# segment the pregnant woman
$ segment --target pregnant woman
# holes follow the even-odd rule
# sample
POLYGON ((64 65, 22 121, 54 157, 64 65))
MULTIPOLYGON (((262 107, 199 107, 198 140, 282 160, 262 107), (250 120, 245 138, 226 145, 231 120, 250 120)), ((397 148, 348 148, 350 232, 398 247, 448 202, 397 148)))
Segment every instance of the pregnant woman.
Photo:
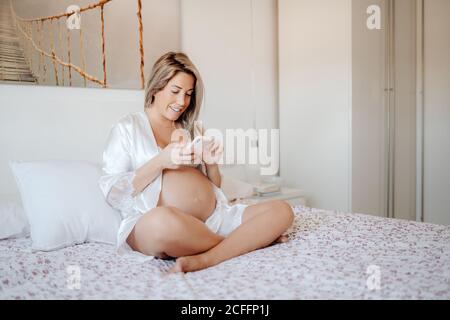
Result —
MULTIPOLYGON (((220 188, 221 177, 217 163, 207 161, 195 166, 203 157, 185 146, 187 138, 182 132, 188 132, 193 137, 202 128, 195 126, 203 96, 203 84, 197 69, 185 54, 169 52, 158 59, 154 66, 147 86, 144 110, 124 117, 112 128, 107 146, 103 154, 104 174, 100 180, 100 187, 109 204, 120 211, 123 219, 118 232, 117 244, 119 252, 138 252, 146 256, 164 258, 178 258, 171 272, 190 272, 213 266, 223 261, 269 245, 274 242, 283 242, 287 240, 282 235, 293 222, 293 213, 291 207, 283 201, 274 201, 248 206, 240 204, 230 205, 220 188)), ((220 154, 221 146, 217 143, 208 143, 202 151, 206 154, 220 154)))

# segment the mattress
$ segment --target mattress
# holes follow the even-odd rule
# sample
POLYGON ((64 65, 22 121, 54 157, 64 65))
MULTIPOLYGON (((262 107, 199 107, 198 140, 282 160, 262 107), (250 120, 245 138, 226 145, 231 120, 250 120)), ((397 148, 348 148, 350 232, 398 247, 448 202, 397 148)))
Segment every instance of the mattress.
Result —
POLYGON ((97 243, 87 243, 49 252, 32 252, 30 248, 30 238, 0 240, 0 299, 244 299, 450 299, 450 227, 356 214, 322 210, 296 206, 294 210, 296 218, 289 234, 289 242, 268 247, 231 259, 211 268, 188 274, 167 274, 174 261, 156 259, 142 263, 128 257, 115 255, 114 246, 97 243))

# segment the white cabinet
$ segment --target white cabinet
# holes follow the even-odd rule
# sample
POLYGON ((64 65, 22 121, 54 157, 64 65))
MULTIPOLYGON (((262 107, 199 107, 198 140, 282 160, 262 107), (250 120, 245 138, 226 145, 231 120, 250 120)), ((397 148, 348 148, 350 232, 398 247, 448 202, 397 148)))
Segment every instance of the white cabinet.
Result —
POLYGON ((352 3, 352 86, 352 211, 362 213, 406 219, 415 219, 415 181, 416 161, 415 156, 416 128, 416 55, 416 1, 404 0, 395 1, 389 0, 359 0, 352 3), (367 8, 374 5, 379 6, 381 10, 381 29, 371 29, 367 28, 367 8))
POLYGON ((353 1, 352 14, 352 70, 352 211, 390 217, 444 224, 450 224, 450 199, 448 195, 450 188, 450 104, 450 21, 448 17, 450 10, 450 0, 359 0, 353 1), (366 26, 367 8, 371 5, 379 5, 381 9, 382 25, 381 30, 369 30, 366 26))
POLYGON ((426 0, 424 4, 424 73, 423 138, 423 218, 425 222, 450 225, 450 171, 449 167, 450 161, 450 36, 450 21, 449 17, 450 11, 450 0, 426 0))

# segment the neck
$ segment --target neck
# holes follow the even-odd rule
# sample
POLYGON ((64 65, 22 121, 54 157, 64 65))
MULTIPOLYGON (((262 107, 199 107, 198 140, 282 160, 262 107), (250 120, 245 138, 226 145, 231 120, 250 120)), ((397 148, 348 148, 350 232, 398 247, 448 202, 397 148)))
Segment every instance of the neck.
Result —
POLYGON ((151 122, 151 123, 161 127, 170 128, 176 127, 175 126, 175 121, 170 120, 164 117, 158 112, 157 113, 156 108, 153 108, 149 107, 151 108, 146 108, 145 111, 151 122))

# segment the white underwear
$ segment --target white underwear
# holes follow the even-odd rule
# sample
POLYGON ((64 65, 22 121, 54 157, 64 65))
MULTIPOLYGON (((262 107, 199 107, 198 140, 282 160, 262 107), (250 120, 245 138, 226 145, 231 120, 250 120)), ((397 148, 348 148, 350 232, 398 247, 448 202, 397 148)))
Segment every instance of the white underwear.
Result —
POLYGON ((215 233, 224 237, 228 236, 231 232, 241 225, 242 221, 242 216, 245 209, 248 205, 241 204, 229 205, 226 203, 221 202, 217 202, 215 210, 205 222, 206 226, 215 233))

